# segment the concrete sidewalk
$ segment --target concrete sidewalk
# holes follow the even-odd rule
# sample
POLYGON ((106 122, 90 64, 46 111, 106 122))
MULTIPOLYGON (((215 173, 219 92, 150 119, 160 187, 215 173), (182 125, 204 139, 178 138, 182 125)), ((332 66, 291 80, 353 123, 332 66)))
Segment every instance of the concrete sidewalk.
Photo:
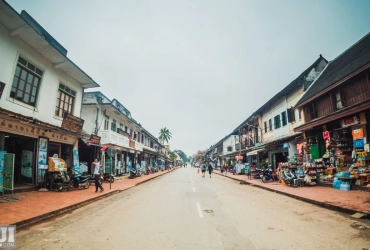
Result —
POLYGON ((284 195, 326 208, 351 214, 353 214, 357 212, 366 213, 368 218, 370 217, 370 192, 352 190, 348 191, 337 190, 330 187, 318 186, 307 186, 295 188, 276 182, 270 182, 264 183, 259 179, 248 179, 248 176, 244 175, 234 175, 231 173, 227 173, 227 175, 222 175, 217 169, 214 173, 236 180, 245 184, 251 185, 284 195))
POLYGON ((118 193, 160 176, 168 173, 168 171, 161 171, 156 173, 142 176, 134 179, 127 179, 117 180, 110 186, 109 182, 104 182, 103 185, 104 191, 102 192, 95 193, 95 186, 92 182, 88 190, 80 189, 74 189, 70 191, 63 190, 62 192, 57 192, 53 191, 45 192, 36 191, 19 193, 14 194, 14 197, 20 200, 13 202, 0 201, 1 214, 0 219, 0 225, 16 225, 18 229, 27 226, 40 222, 47 219, 70 211, 98 200, 118 193))

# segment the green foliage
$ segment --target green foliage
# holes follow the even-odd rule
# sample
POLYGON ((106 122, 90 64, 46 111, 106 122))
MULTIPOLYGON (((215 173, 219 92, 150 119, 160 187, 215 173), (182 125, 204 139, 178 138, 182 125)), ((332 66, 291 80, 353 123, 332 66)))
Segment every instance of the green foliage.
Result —
POLYGON ((170 152, 169 157, 171 161, 175 161, 176 159, 176 154, 174 152, 170 152))
POLYGON ((170 131, 166 127, 162 128, 161 128, 158 139, 159 139, 159 140, 163 145, 165 141, 166 142, 168 143, 168 142, 172 137, 172 135, 170 131))
POLYGON ((175 152, 180 156, 184 163, 185 162, 186 162, 188 158, 186 154, 181 150, 174 150, 174 152, 175 152))

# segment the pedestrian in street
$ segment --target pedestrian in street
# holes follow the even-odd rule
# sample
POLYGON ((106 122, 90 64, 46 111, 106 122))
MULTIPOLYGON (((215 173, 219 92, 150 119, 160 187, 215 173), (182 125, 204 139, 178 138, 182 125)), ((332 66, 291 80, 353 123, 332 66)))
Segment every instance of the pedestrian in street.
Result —
POLYGON ((93 161, 94 167, 94 175, 96 191, 94 192, 98 192, 98 189, 99 187, 102 193, 104 190, 100 183, 100 163, 99 159, 96 158, 94 162, 93 161))
POLYGON ((211 178, 211 174, 213 170, 213 168, 211 164, 212 163, 209 163, 208 168, 208 170, 210 178, 211 178))
POLYGON ((203 163, 201 167, 202 175, 202 177, 205 177, 206 167, 207 166, 203 163))

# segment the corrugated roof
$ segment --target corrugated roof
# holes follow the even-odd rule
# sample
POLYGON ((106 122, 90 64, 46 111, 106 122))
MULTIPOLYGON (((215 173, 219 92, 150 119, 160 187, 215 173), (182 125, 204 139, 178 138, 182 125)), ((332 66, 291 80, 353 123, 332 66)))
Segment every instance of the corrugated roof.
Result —
POLYGON ((370 32, 368 34, 344 52, 335 59, 328 64, 326 69, 322 73, 316 80, 312 86, 305 92, 301 99, 297 102, 296 107, 301 106, 306 103, 314 99, 317 94, 319 93, 323 94, 327 88, 349 75, 355 71, 366 65, 370 63, 370 32))

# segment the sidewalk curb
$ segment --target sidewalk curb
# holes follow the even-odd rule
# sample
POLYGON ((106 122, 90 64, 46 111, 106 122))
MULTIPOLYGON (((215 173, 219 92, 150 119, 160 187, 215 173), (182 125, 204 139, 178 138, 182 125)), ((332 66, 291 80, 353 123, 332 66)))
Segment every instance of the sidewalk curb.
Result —
POLYGON ((160 175, 155 176, 149 179, 141 181, 130 187, 124 189, 120 189, 109 192, 104 194, 84 201, 71 205, 65 207, 57 210, 53 211, 40 215, 21 221, 15 223, 14 225, 16 225, 17 229, 22 229, 26 227, 32 226, 36 224, 60 215, 62 215, 92 203, 119 193, 137 186, 154 179, 163 175, 169 173, 169 172, 164 171, 164 173, 160 175))
POLYGON ((220 173, 214 172, 217 174, 237 181, 241 183, 239 184, 244 184, 256 187, 280 194, 299 200, 315 205, 326 208, 332 210, 342 212, 347 214, 364 213, 364 211, 361 211, 342 207, 323 202, 318 201, 287 193, 286 193, 282 191, 275 190, 271 188, 249 182, 246 180, 242 180, 232 177, 234 176, 223 175, 220 173))

